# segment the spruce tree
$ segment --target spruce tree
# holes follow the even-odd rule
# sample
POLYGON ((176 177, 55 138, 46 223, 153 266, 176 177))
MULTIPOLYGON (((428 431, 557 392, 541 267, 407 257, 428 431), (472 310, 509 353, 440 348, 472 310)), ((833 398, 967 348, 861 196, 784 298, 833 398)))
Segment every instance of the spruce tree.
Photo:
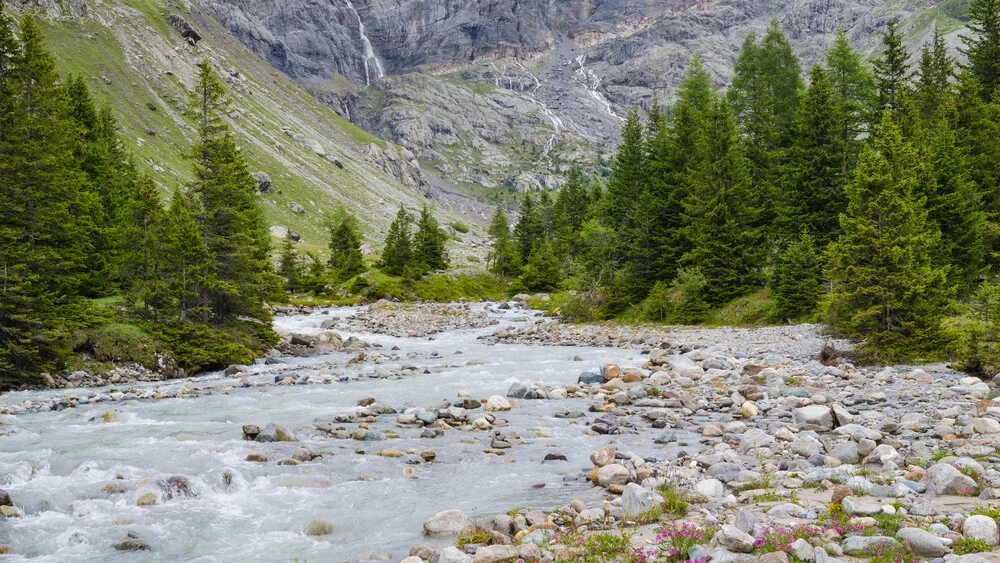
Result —
POLYGON ((898 32, 899 28, 898 22, 892 21, 887 24, 886 30, 882 35, 882 53, 874 62, 874 70, 876 78, 878 97, 878 119, 885 110, 896 110, 901 109, 908 90, 909 81, 911 74, 909 56, 902 42, 903 38, 898 32))
POLYGON ((295 292, 301 290, 302 265, 296 247, 296 242, 292 236, 290 229, 284 238, 280 249, 277 273, 284 279, 285 290, 289 292, 295 292))
POLYGON ((193 321, 203 317, 210 312, 210 304, 204 297, 219 284, 214 271, 211 253, 204 243, 203 228, 197 223, 194 211, 196 204, 191 197, 177 189, 172 194, 170 210, 165 220, 163 232, 163 260, 161 271, 170 297, 166 304, 169 310, 174 311, 181 322, 193 321))
POLYGON ((561 273, 558 261, 553 250, 552 245, 549 241, 541 241, 535 248, 526 262, 520 280, 529 290, 542 292, 555 290, 561 280, 561 273))
POLYGON ((489 261, 489 270, 497 274, 505 276, 513 276, 519 273, 519 260, 516 247, 511 235, 509 221, 501 206, 498 206, 489 227, 488 234, 491 244, 491 249, 489 261))
POLYGON ((884 114, 873 146, 863 151, 854 181, 848 186, 849 210, 841 219, 843 234, 830 248, 831 273, 834 284, 833 326, 852 336, 866 339, 860 351, 880 361, 895 361, 912 357, 935 348, 939 344, 940 326, 948 296, 945 284, 946 269, 933 263, 930 250, 940 243, 940 234, 928 219, 923 199, 917 197, 919 185, 917 154, 912 145, 903 139, 900 126, 894 121, 894 112, 889 111, 884 114))
POLYGON ((956 289, 961 297, 969 294, 984 272, 988 223, 976 185, 971 180, 965 153, 959 145, 955 132, 949 124, 949 115, 955 111, 947 106, 941 106, 927 129, 928 158, 931 174, 931 181, 927 183, 927 202, 928 216, 941 232, 941 244, 935 248, 933 256, 938 264, 949 265, 949 284, 956 289))
POLYGON ((949 115, 958 145, 962 147, 969 179, 975 184, 983 209, 990 224, 987 238, 988 262, 995 267, 1000 263, 1000 231, 996 227, 1000 222, 1000 144, 996 141, 1000 136, 1000 106, 982 101, 981 86, 970 70, 963 70, 956 85, 955 112, 949 115))
POLYGON ((400 203, 396 217, 391 224, 386 239, 379 266, 387 274, 396 276, 405 275, 413 265, 413 254, 411 228, 412 217, 400 203))
POLYGON ((306 254, 300 278, 301 290, 317 295, 325 294, 328 290, 327 285, 328 281, 326 264, 320 258, 316 252, 310 251, 306 254))
POLYGON ((20 26, 20 41, 14 40, 13 21, 0 10, 0 193, 0 363, 0 373, 32 376, 53 367, 63 354, 60 339, 68 330, 78 327, 80 319, 71 311, 85 279, 87 257, 91 250, 89 218, 94 205, 85 188, 85 178, 78 168, 75 152, 77 131, 69 117, 66 89, 61 84, 51 55, 46 51, 40 30, 32 15, 23 16, 20 26))
POLYGON ((862 146, 861 137, 870 130, 869 125, 873 120, 873 109, 876 105, 876 90, 874 74, 865 65, 859 53, 852 48, 844 31, 840 30, 825 56, 827 73, 833 89, 833 99, 843 153, 842 172, 849 177, 853 171, 862 146))
POLYGON ((948 53, 944 38, 939 27, 935 27, 934 34, 931 42, 924 45, 921 50, 921 54, 918 64, 918 78, 915 84, 915 96, 919 111, 925 121, 931 121, 938 108, 949 102, 952 94, 952 82, 955 77, 954 61, 948 53))
POLYGON ((579 230, 586 218, 590 202, 587 190, 583 183, 579 168, 573 167, 569 172, 566 183, 561 187, 553 207, 553 229, 557 242, 557 254, 566 254, 574 257, 579 252, 579 230))
POLYGON ((771 280, 771 290, 776 302, 778 315, 783 319, 794 320, 800 319, 814 311, 822 291, 821 267, 815 241, 811 236, 804 234, 797 240, 789 244, 777 257, 771 280))
POLYGON ((518 254, 522 261, 527 260, 535 246, 542 241, 543 229, 542 219, 534 199, 531 195, 527 193, 523 196, 519 219, 514 228, 514 236, 518 254))
POLYGON ((648 255, 648 249, 643 246, 641 201, 648 187, 648 179, 645 131, 637 112, 633 110, 627 116, 621 132, 622 139, 615 157, 602 204, 601 221, 616 234, 613 248, 615 269, 607 279, 609 285, 608 298, 611 310, 617 310, 642 299, 649 287, 648 277, 643 271, 649 263, 637 260, 638 255, 648 255))
POLYGON ((264 299, 275 292, 278 281, 270 266, 271 245, 269 229, 257 196, 256 182, 249 170, 223 117, 228 105, 223 84, 207 59, 200 64, 192 100, 198 136, 194 149, 195 181, 189 191, 199 204, 194 210, 197 223, 201 229, 203 243, 211 257, 216 284, 200 296, 202 322, 221 325, 238 316, 265 320, 269 318, 263 307, 264 299))
POLYGON ((160 274, 165 252, 164 229, 166 217, 158 190, 147 177, 139 180, 124 212, 124 218, 117 249, 121 262, 116 276, 122 281, 122 286, 129 301, 140 306, 139 313, 146 318, 156 318, 158 313, 167 308, 168 292, 160 274))
MULTIPOLYGON (((803 87, 800 63, 776 18, 771 23, 764 37, 758 43, 752 33, 747 39, 736 63, 733 83, 727 93, 727 98, 743 133, 747 136, 749 145, 758 149, 750 151, 756 158, 765 159, 775 147, 784 145, 794 121, 799 101, 799 92, 803 87)), ((761 174, 765 172, 767 162, 760 162, 761 174)))
POLYGON ((960 38, 965 47, 962 51, 967 57, 967 68, 982 86, 981 95, 984 101, 993 101, 995 91, 1000 80, 1000 0, 970 0, 969 5, 969 21, 967 25, 970 33, 961 35, 960 38))
POLYGON ((802 100, 791 147, 787 152, 783 173, 777 228, 780 235, 789 240, 804 229, 816 239, 821 247, 836 238, 839 228, 839 215, 846 210, 846 193, 844 189, 847 179, 843 169, 844 143, 832 87, 823 68, 816 65, 811 71, 809 88, 802 100))
POLYGON ((414 260, 421 271, 443 270, 448 266, 444 260, 445 246, 445 235, 440 229, 437 221, 430 212, 429 207, 425 204, 422 209, 417 225, 417 229, 413 239, 414 260))
POLYGON ((646 283, 657 280, 671 280, 676 276, 680 258, 692 248, 685 229, 684 202, 690 195, 690 171, 695 162, 696 154, 692 149, 701 143, 706 130, 706 118, 717 102, 717 95, 710 78, 699 59, 694 57, 678 90, 678 99, 672 108, 664 126, 650 142, 648 170, 648 187, 640 203, 640 244, 636 245, 636 255, 650 248, 645 256, 634 256, 633 260, 646 262, 650 276, 646 283))
POLYGON ((760 232, 754 226, 758 212, 753 205, 752 187, 748 166, 738 139, 735 121, 725 102, 719 102, 708 115, 706 131, 695 151, 696 159, 689 178, 690 194, 685 203, 688 237, 693 247, 683 258, 684 262, 698 269, 706 279, 705 300, 711 305, 720 305, 747 292, 760 281, 759 269, 761 264, 760 232))
POLYGON ((106 296, 121 288, 122 281, 118 275, 122 265, 116 242, 122 235, 129 200, 137 190, 138 175, 129 156, 121 145, 117 122, 108 108, 97 108, 82 77, 72 75, 67 82, 68 103, 70 115, 78 130, 76 149, 79 167, 86 175, 87 183, 85 188, 92 203, 92 212, 88 215, 86 226, 91 248, 87 262, 83 293, 88 296, 106 296))
POLYGON ((744 151, 754 189, 751 196, 757 209, 756 228, 765 228, 773 222, 775 210, 772 203, 776 198, 772 193, 778 181, 778 161, 780 152, 790 144, 799 104, 800 92, 803 88, 799 61, 778 22, 775 18, 759 43, 746 43, 736 65, 733 85, 726 94, 743 137, 744 151))
POLYGON ((356 220, 353 216, 344 214, 335 226, 331 226, 331 236, 329 245, 330 253, 329 266, 335 281, 343 281, 351 278, 365 270, 363 258, 361 237, 356 224, 356 220))
POLYGON ((622 128, 621 141, 613 163, 611 176, 608 181, 603 213, 606 221, 625 236, 631 235, 632 226, 628 222, 630 209, 634 207, 644 189, 647 178, 645 169, 646 157, 645 132, 637 111, 631 110, 627 116, 622 128))

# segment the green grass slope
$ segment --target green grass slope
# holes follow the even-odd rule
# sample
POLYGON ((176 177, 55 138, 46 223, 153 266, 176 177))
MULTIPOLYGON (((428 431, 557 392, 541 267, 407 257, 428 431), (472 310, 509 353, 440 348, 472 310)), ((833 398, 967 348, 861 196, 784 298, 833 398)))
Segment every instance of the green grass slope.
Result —
POLYGON ((207 57, 227 80, 232 110, 229 119, 252 170, 266 172, 273 180, 273 189, 262 197, 271 224, 301 232, 305 250, 326 248, 326 223, 339 205, 357 215, 365 229, 369 248, 377 248, 399 202, 418 209, 425 199, 416 189, 400 184, 367 162, 361 149, 373 141, 384 147, 385 143, 345 121, 293 82, 251 53, 197 5, 165 0, 87 0, 87 15, 73 18, 55 2, 39 17, 61 74, 82 74, 98 101, 112 105, 121 123, 127 148, 135 155, 138 166, 161 186, 166 196, 176 186, 189 181, 193 170, 185 155, 190 152, 195 129, 185 111, 197 64, 207 57), (166 18, 173 13, 189 22, 204 38, 195 47, 188 44, 166 18), (325 159, 309 147, 309 140, 320 144, 328 155, 325 159), (305 209, 305 214, 293 211, 295 203, 305 209), (337 167, 332 159, 340 160, 344 168, 337 167))

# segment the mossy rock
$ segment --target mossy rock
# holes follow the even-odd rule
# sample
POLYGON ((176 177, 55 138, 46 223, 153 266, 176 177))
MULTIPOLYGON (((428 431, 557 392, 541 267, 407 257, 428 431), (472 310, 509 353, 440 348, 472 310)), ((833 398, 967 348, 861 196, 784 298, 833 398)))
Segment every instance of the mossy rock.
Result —
POLYGON ((326 536, 332 533, 333 529, 333 525, 329 522, 321 519, 316 519, 309 523, 305 529, 305 534, 314 537, 319 537, 326 536))

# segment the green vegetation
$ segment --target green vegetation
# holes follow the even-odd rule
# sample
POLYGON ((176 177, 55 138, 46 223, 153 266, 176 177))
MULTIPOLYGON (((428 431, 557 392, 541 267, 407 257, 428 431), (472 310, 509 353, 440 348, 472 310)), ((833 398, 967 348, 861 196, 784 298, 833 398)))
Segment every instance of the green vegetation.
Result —
POLYGON ((658 493, 665 499, 661 506, 663 518, 673 520, 681 518, 687 515, 689 508, 689 504, 682 493, 678 492, 675 485, 668 483, 664 483, 658 487, 658 493))
POLYGON ((465 531, 457 536, 456 546, 461 549, 471 544, 480 545, 499 545, 503 543, 503 538, 479 525, 477 525, 472 528, 465 531))
POLYGON ((277 278, 270 270, 270 235, 256 196, 256 184, 221 117, 227 108, 221 81, 207 62, 201 65, 191 102, 197 139, 191 159, 194 180, 184 189, 177 185, 169 209, 164 209, 154 188, 135 168, 132 158, 122 149, 117 123, 110 110, 97 108, 85 83, 78 76, 60 77, 33 15, 23 17, 16 36, 12 19, 0 13, 0 176, 4 179, 0 197, 0 367, 0 389, 36 382, 43 371, 67 368, 74 350, 101 362, 134 361, 152 366, 157 352, 164 351, 181 367, 193 371, 253 360, 253 355, 276 340, 262 302, 275 292, 277 278))
POLYGON ((963 555, 975 553, 982 553, 992 551, 993 547, 990 543, 984 540, 976 538, 959 538, 952 543, 952 552, 957 555, 963 555))
POLYGON ((489 230, 493 246, 490 269, 513 279, 510 292, 576 292, 551 302, 548 309, 576 321, 619 319, 680 324, 764 324, 778 322, 824 321, 839 335, 858 340, 856 360, 886 362, 950 358, 974 372, 991 375, 1000 370, 1000 294, 996 278, 1000 264, 1000 144, 1000 105, 992 94, 1000 72, 1000 0, 972 0, 944 6, 958 16, 968 13, 969 27, 962 39, 972 63, 961 72, 939 28, 914 62, 906 51, 896 21, 886 27, 879 54, 869 67, 840 32, 820 65, 808 70, 808 83, 778 22, 773 22, 762 38, 750 34, 735 64, 732 87, 719 93, 698 58, 693 60, 670 108, 653 107, 644 123, 637 111, 629 112, 607 183, 588 182, 575 170, 557 195, 526 196, 512 233, 501 210, 489 230))

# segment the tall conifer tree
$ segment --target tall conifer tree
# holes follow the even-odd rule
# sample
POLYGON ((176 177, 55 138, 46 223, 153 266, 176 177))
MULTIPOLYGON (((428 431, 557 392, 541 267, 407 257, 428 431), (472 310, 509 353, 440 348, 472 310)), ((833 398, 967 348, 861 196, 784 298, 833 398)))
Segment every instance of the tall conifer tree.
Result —
POLYGON ((856 176, 848 188, 849 201, 848 212, 841 218, 842 236, 831 248, 830 256, 835 289, 834 326, 854 336, 867 338, 863 350, 879 361, 893 361, 910 357, 935 348, 939 344, 940 324, 947 300, 946 269, 932 262, 931 249, 940 244, 940 233, 928 217, 924 199, 916 195, 921 191, 917 151, 903 138, 900 127, 894 120, 895 113, 887 110, 878 129, 875 144, 863 152, 856 176))
POLYGON ((964 53, 968 60, 967 67, 982 87, 981 94, 983 100, 988 102, 994 100, 995 91, 1000 81, 1000 0, 970 0, 969 5, 969 33, 959 36, 965 46, 964 53))

